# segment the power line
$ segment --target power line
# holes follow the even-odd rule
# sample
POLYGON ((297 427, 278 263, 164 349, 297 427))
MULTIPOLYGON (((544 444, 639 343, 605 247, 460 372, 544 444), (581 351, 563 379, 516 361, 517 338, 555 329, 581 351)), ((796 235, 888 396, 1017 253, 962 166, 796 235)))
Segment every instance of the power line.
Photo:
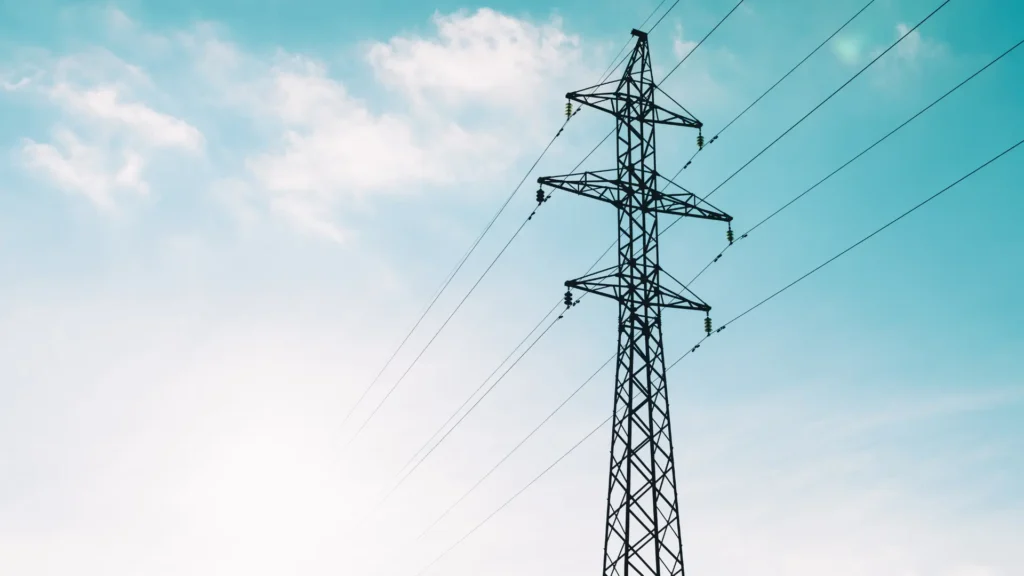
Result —
MULTIPOLYGON (((553 143, 561 134, 571 118, 581 110, 578 109, 567 118, 517 185, 496 212, 480 234, 443 282, 419 317, 370 383, 363 391, 341 421, 342 427, 348 422, 355 411, 391 364, 458 273, 517 193, 538 164, 546 155, 553 143)), ((616 61, 629 45, 629 39, 612 59, 612 62, 602 75, 599 83, 603 83, 625 60, 616 61)), ((641 29, 668 0, 662 0, 650 13, 641 24, 641 29)), ((676 0, 651 29, 653 30, 675 7, 680 1, 676 0)))
MULTIPOLYGON (((607 81, 611 74, 628 58, 629 54, 623 55, 629 46, 632 40, 630 37, 622 46, 613 59, 613 63, 618 60, 617 64, 611 65, 602 74, 598 85, 602 84, 607 81), (622 56, 621 60, 618 59, 622 56)), ((665 18, 679 4, 680 0, 675 0, 675 2, 670 6, 647 32, 652 33, 665 18)), ((667 0, 662 0, 640 25, 637 29, 642 29, 660 8, 665 4, 667 0)))
MULTIPOLYGON (((850 78, 843 84, 791 126, 757 154, 738 169, 724 181, 717 186, 700 200, 706 200, 740 172, 746 168, 765 152, 783 138, 805 120, 841 91, 888 52, 902 41, 947 4, 951 0, 945 0, 939 7, 934 10, 905 34, 903 35, 850 78)), ((703 41, 727 19, 739 6, 743 0, 741 0, 699 43, 670 71, 669 75, 677 69, 703 41)), ((683 217, 678 217, 659 232, 659 236, 665 233, 681 220, 683 217)), ((674 181, 688 164, 688 163, 681 167, 672 178, 667 180, 674 183, 674 181)), ((603 259, 606 254, 616 245, 613 241, 598 260, 603 259)), ((810 55, 804 59, 805 61, 810 55)), ((752 104, 748 109, 754 105, 752 104)))
POLYGON ((343 419, 341 425, 345 425, 373 387, 391 364, 444 292, 486 235, 520 189, 526 180, 546 154, 571 118, 567 118, 555 136, 551 139, 523 177, 472 244, 469 249, 449 274, 435 295, 420 315, 414 324, 368 386, 364 390, 343 419))
MULTIPOLYGON (((604 83, 611 74, 622 62, 619 58, 626 51, 630 44, 631 37, 623 45, 613 58, 607 69, 601 74, 599 83, 604 83), (618 64, 615 63, 618 59, 618 64)), ((640 25, 639 27, 641 30, 654 15, 668 0, 662 0, 651 12, 644 21, 640 25)), ((656 27, 667 14, 678 4, 677 0, 652 28, 656 27)))
MULTIPOLYGON (((750 234, 841 171, 918 118, 1024 44, 1024 40, 1021 40, 997 56, 917 112, 821 179, 807 189, 800 193, 757 223, 740 236, 737 241, 747 238, 750 234)), ((595 372, 521 441, 439 517, 419 536, 421 537, 435 526, 523 445, 531 437, 564 407, 566 403, 570 400, 598 374, 595 372)), ((733 244, 728 244, 725 249, 700 270, 686 285, 691 285, 699 279, 710 266, 718 261, 733 244)), ((606 367, 615 356, 608 358, 598 371, 606 367)), ((596 262, 591 269, 597 266, 596 262)))
MULTIPOLYGON (((859 246, 927 204, 1020 146, 1024 143, 1024 139, 1017 142, 955 181, 883 225, 837 254, 733 318, 718 328, 713 334, 720 332, 730 325, 734 323, 859 246)), ((538 481, 612 419, 610 416, 590 432, 494 511, 418 573, 421 575, 448 554, 538 481)), ((669 370, 698 349, 710 336, 705 336, 694 347, 668 366, 669 370)))
MULTIPOLYGON (((342 427, 348 421, 355 410, 391 363, 433 306, 440 297, 512 199, 564 129, 570 119, 583 109, 578 107, 565 121, 561 127, 529 169, 517 186, 499 209, 456 267, 449 275, 438 292, 371 383, 362 393, 343 420, 342 427)), ((359 435, 397 386, 401 382, 446 325, 487 274, 525 225, 525 221, 491 263, 441 327, 428 342, 405 372, 386 394, 355 433, 349 444, 359 435)), ((673 71, 680 66, 699 45, 741 4, 743 0, 738 4, 676 66, 673 71)), ((680 2, 676 0, 652 27, 651 32, 680 2)), ((598 147, 614 134, 612 130, 601 141, 576 167, 582 165, 598 147)), ((622 61, 604 73, 599 83, 603 83, 623 62, 622 61)), ((641 24, 641 28, 649 21, 666 0, 662 0, 641 24)), ((628 45, 628 41, 615 57, 623 52, 628 45)))
MULTIPOLYGON (((451 320, 476 289, 530 220, 536 212, 536 208, 524 221, 486 268, 455 308, 449 315, 399 378, 392 386, 367 417, 350 440, 349 445, 357 438, 395 390, 400 385, 451 320)), ((575 170, 589 159, 591 155, 607 141, 611 134, 604 137, 576 166, 575 170)))
MULTIPOLYGON (((917 30, 922 25, 949 3, 952 0, 944 0, 941 4, 883 51, 876 56, 843 84, 818 104, 758 153, 739 168, 704 197, 708 198, 767 151, 841 91, 886 54, 917 30)), ((679 221, 679 218, 674 223, 679 221)))
MULTIPOLYGON (((689 51, 683 57, 670 71, 662 80, 663 83, 666 80, 732 15, 745 0, 740 0, 726 15, 722 17, 714 27, 689 51)), ((607 81, 607 75, 599 84, 592 87, 590 91, 595 91, 602 84, 607 81)), ((606 138, 611 137, 614 133, 614 128, 606 134, 606 138)), ((628 54, 619 62, 616 68, 624 62, 628 54)), ((669 11, 679 3, 678 0, 670 7, 669 11)), ((690 112, 673 100, 678 105, 690 115, 690 112)), ((660 90, 665 96, 672 97, 660 90)), ((612 248, 610 247, 604 252, 606 253, 612 248)), ((576 113, 583 108, 579 108, 576 113)), ((663 18, 668 12, 661 17, 663 18)), ((660 23, 661 19, 657 22, 660 23)))
POLYGON ((689 166, 699 153, 715 142, 723 133, 786 79, 844 29, 855 19, 877 0, 869 0, 866 4, 816 47, 764 92, 735 117, 730 121, 710 139, 704 147, 698 149, 673 177, 673 180, 677 178, 681 172, 689 166))
MULTIPOLYGON (((460 413, 487 383, 550 317, 564 302, 560 299, 551 309, 516 346, 513 350, 495 369, 466 399, 409 459, 400 469, 400 474, 413 463, 430 444, 460 413)), ((400 485, 440 444, 476 407, 484 397, 492 391, 504 378, 547 333, 556 321, 563 319, 560 315, 541 334, 512 364, 488 389, 477 401, 444 435, 415 465, 413 469, 406 473, 398 483, 400 485)), ((577 305, 585 297, 585 293, 574 301, 573 306, 577 305)), ((398 487, 397 485, 390 490, 394 492, 398 487)))
POLYGON ((514 233, 479 277, 445 320, 416 356, 412 362, 386 393, 359 427, 349 441, 349 445, 357 439, 361 433, 415 366, 448 324, 476 289, 504 253, 529 222, 530 218, 526 218, 514 233))
MULTIPOLYGON (((637 40, 626 70, 615 91, 587 95, 578 91, 567 94, 569 99, 613 114, 619 131, 617 169, 539 178, 539 184, 613 204, 618 210, 619 254, 618 267, 566 282, 566 286, 612 298, 619 304, 618 357, 615 411, 624 414, 614 420, 605 545, 605 573, 648 571, 654 563, 656 573, 682 574, 682 553, 671 436, 665 427, 669 426, 660 317, 662 307, 706 312, 711 309, 690 292, 689 297, 663 286, 659 280, 657 218, 648 215, 662 213, 728 222, 733 218, 714 208, 695 205, 692 194, 664 196, 651 183, 655 158, 653 131, 655 123, 700 128, 700 122, 686 114, 655 107, 648 34, 633 29, 637 40), (617 171, 618 180, 601 175, 617 171), (653 110, 662 110, 663 117, 651 116, 653 110), (642 141, 634 145, 633 133, 642 141), (626 126, 631 137, 624 141, 626 126), (653 556, 644 552, 652 545, 653 556), (647 374, 646 382, 641 382, 641 373, 647 374), (650 496, 651 504, 642 504, 650 496)), ((566 304, 571 304, 571 292, 566 293, 566 304)))
POLYGON ((744 0, 740 0, 713 28, 679 61, 662 79, 663 82, 668 79, 713 33, 743 4, 744 0))
MULTIPOLYGON (((400 469, 400 474, 413 463, 430 444, 462 410, 500 369, 528 340, 559 307, 563 305, 564 301, 560 300, 548 313, 495 369, 466 399, 414 454, 400 469)), ((458 420, 424 456, 416 463, 413 469, 402 475, 396 486, 389 491, 388 496, 396 490, 412 472, 422 464, 430 455, 479 404, 486 395, 490 393, 548 332, 562 316, 558 316, 541 334, 513 363, 487 390, 458 420)), ((573 306, 577 305, 587 295, 583 294, 574 301, 573 306)))
MULTIPOLYGON (((706 195, 703 197, 704 201, 720 189, 729 181, 747 167, 804 121, 874 64, 883 56, 894 48, 951 1, 944 0, 941 4, 893 43, 869 62, 839 87, 781 134, 706 195)), ((665 233, 676 225, 682 219, 678 217, 662 230, 661 234, 665 233)), ((682 168, 676 173, 676 177, 681 172, 682 168)))
MULTIPOLYGON (((655 23, 648 32, 648 34, 652 33, 671 11, 679 4, 680 0, 676 0, 669 8, 655 23)), ((658 5, 664 4, 664 1, 658 5)), ((658 11, 656 7, 655 12, 658 11)), ((641 25, 641 29, 644 27, 641 25)))
MULTIPOLYGON (((1001 154, 995 158, 994 158, 988 162, 984 165, 980 167, 963 178, 962 178, 947 188, 923 202, 906 213, 902 215, 895 220, 884 226, 859 242, 853 246, 852 246, 832 259, 800 278, 795 281, 781 290, 777 292, 768 298, 759 303, 750 309, 739 316, 735 318, 718 329, 718 331, 724 330, 725 326, 726 326, 734 322, 740 318, 741 317, 747 314, 768 301, 773 298, 780 294, 784 291, 796 284, 823 267, 829 263, 840 257, 844 254, 851 250, 861 243, 865 242, 868 239, 894 223, 900 219, 901 219, 910 213, 924 205, 926 203, 932 200, 940 194, 947 190, 953 186, 954 186, 963 180, 972 175, 979 170, 983 168, 1003 155, 1007 153, 1014 148, 1015 148, 1024 142, 1019 142, 1018 144, 1005 151, 1001 154)), ((980 70, 976 73, 948 93, 935 102, 934 102, 909 120, 895 130, 891 132, 886 136, 881 139, 883 140, 887 138, 892 135, 895 131, 901 128, 932 106, 933 106, 940 100, 944 98, 949 95, 952 91, 961 86, 976 75, 982 71, 980 70)), ((941 5, 927 17, 915 27, 915 29, 922 24, 936 12, 940 9, 947 3, 948 3, 948 0, 941 5)), ((540 478, 538 477, 525 488, 518 493, 511 499, 504 504, 502 506, 498 511, 509 503, 509 502, 520 494, 534 482, 540 478)), ((487 475, 476 484, 475 484, 473 488, 470 489, 470 491, 474 490, 483 480, 493 472, 496 467, 491 469, 491 471, 487 473, 487 475)), ((796 124, 798 124, 808 117, 811 114, 818 108, 821 108, 819 107, 825 103, 823 102, 820 104, 803 118, 796 124)), ((862 72, 867 68, 867 66, 859 72, 854 77, 847 81, 848 82, 841 87, 840 86, 840 90, 847 85, 854 79, 862 72)), ((434 524, 431 525, 431 528, 447 514, 449 511, 450 513, 451 508, 450 508, 444 512, 441 517, 436 520, 434 524)), ((494 515, 492 514, 479 525, 470 532, 470 534, 477 529, 481 525, 488 520, 494 515)), ((790 205, 793 201, 792 201, 788 204, 782 208, 771 215, 768 217, 770 218, 776 214, 790 205)), ((877 142, 860 154, 862 155, 872 148, 878 144, 881 140, 877 142)), ((692 353, 692 351, 694 351, 700 346, 699 342, 697 346, 696 346, 689 352, 686 354, 692 353)), ((456 543, 456 547, 460 542, 470 535, 468 534, 462 538, 460 541, 456 543)), ((468 493, 461 498, 459 500, 455 505, 456 505, 464 499, 468 494, 468 493)), ((826 101, 833 96, 839 91, 837 89, 837 91, 827 98, 826 101)), ((511 455, 511 453, 502 459, 502 463, 506 459, 511 455)), ((869 66, 879 59, 877 58, 867 65, 869 66)), ((776 139, 776 143, 783 136, 785 136, 786 132, 783 135, 776 139)), ((542 473, 541 476, 547 472, 552 467, 550 467, 542 473)), ((846 164, 843 165, 845 166, 840 167, 840 170, 850 163, 849 162, 846 164)), ((756 228, 756 227, 761 225, 764 221, 763 221, 754 227, 756 228)), ((890 50, 895 44, 892 46, 890 46, 890 48, 886 50, 886 52, 890 50)), ((674 366, 678 363, 678 359, 676 362, 671 365, 674 366)), ((545 418, 545 423, 550 417, 554 415, 553 414, 546 419, 545 418)), ((538 429, 536 429, 529 435, 532 435, 538 429)), ((806 190, 804 193, 799 196, 801 196, 807 193, 806 190)), ((567 452, 566 455, 563 455, 563 458, 569 454, 567 452)), ((518 447, 522 445, 522 441, 519 446, 515 448, 518 449, 518 447)), ((773 141, 773 143, 769 145, 769 147, 775 143, 773 141)), ((602 425, 603 427, 603 424, 607 423, 607 419, 602 425)), ((913 31, 913 29, 908 33, 908 34, 913 31)), ((879 56, 884 55, 884 52, 879 56)), ((997 60, 1003 56, 1000 56, 1000 57, 995 60, 997 60)), ((790 130, 792 130, 793 129, 791 126, 790 130)), ((497 512, 496 510, 494 514, 498 513, 497 512)), ((576 392, 572 393, 575 395, 576 392)), ((900 41, 897 41, 897 45, 898 43, 900 41)), ((749 164, 751 162, 748 162, 748 166, 749 164)), ((1005 56, 1005 53, 1002 55, 1005 56)), ((797 200, 800 197, 798 196, 797 200)), ((558 460, 561 461, 561 458, 558 460)), ((747 110, 749 110, 749 106, 747 110)), ((788 132, 789 130, 787 130, 787 134, 788 132)), ((577 389, 578 393, 579 389, 577 389)), ((429 530, 430 528, 428 528, 428 532, 429 530)), ((902 40, 903 38, 899 39, 902 40)), ((987 68, 988 66, 984 67, 987 68)), ((753 160, 752 158, 751 163, 753 160)), ((721 186, 720 184, 719 189, 721 186)), ((574 448, 572 449, 575 449, 575 445, 574 448)), ((513 453, 515 450, 514 448, 513 453)), ((452 509, 454 506, 453 504, 452 509)), ((444 553, 447 554, 447 552, 444 553)), ((869 4, 870 6, 870 1, 869 4)), ((778 84, 777 82, 776 85, 778 84)), ((744 112, 745 113, 746 109, 744 112)), ((742 112, 741 115, 743 114, 742 112)), ((741 169, 742 171, 742 166, 741 169)), ((826 179, 828 178, 827 176, 826 179)), ((794 201, 796 200, 795 198, 794 201)), ((767 219, 764 220, 766 221, 767 219)), ((563 404, 564 406, 564 401, 563 404)), ((596 433, 596 428, 595 431, 596 433)), ((570 452, 572 451, 571 449, 570 452)), ((437 561, 436 559, 435 562, 437 561)), ((432 562, 431 565, 433 564, 432 562)))
POLYGON ((560 300, 549 311, 498 365, 432 435, 423 444, 408 460, 400 469, 400 473, 405 471, 428 447, 437 437, 458 415, 472 400, 476 395, 512 358, 522 347, 562 305, 562 301, 560 300))
MULTIPOLYGON (((1021 40, 996 57, 913 115, 831 172, 808 188, 765 217, 737 238, 736 243, 748 237, 751 233, 788 208, 812 191, 869 152, 955 92, 1022 45, 1024 40, 1021 40)), ((721 252, 698 272, 690 282, 694 282, 715 263, 735 244, 728 244, 721 252)))
POLYGON ((615 359, 611 356, 542 421, 532 430, 481 478, 453 503, 424 530, 417 539, 421 538, 438 524, 452 511, 473 492, 532 437, 601 372, 615 359))
POLYGON ((469 415, 511 371, 544 337, 564 315, 558 315, 541 333, 506 370, 473 404, 435 444, 424 454, 422 458, 405 473, 384 497, 384 501, 399 488, 419 467, 469 415))
MULTIPOLYGON (((469 402, 483 387, 487 382, 493 374, 487 378, 481 384, 463 403, 446 421, 439 429, 435 431, 433 435, 427 441, 406 463, 401 470, 405 470, 417 457, 419 453, 420 453, 429 445, 433 438, 437 437, 448 423, 450 423, 456 416, 469 402)), ((674 67, 666 76, 666 78, 674 72, 688 59, 690 55, 706 41, 710 36, 715 31, 723 24, 726 19, 728 19, 743 2, 743 0, 740 0, 726 15, 722 17, 716 25, 689 51, 674 67)), ((402 475, 400 479, 396 485, 390 490, 384 498, 385 501, 404 481, 407 478, 411 475, 412 471, 419 467, 423 462, 437 447, 454 429, 460 423, 468 416, 469 412, 466 412, 453 427, 446 432, 440 441, 431 448, 426 455, 422 457, 409 472, 402 475)), ((539 327, 549 317, 552 312, 549 312, 527 336, 523 341, 519 343, 510 355, 514 354, 516 350, 524 344, 525 342, 539 327)), ((615 245, 613 244, 596 260, 587 273, 588 274, 595 268, 604 257, 611 249, 615 245)), ((657 27, 665 17, 679 2, 677 1, 671 5, 669 8, 655 24, 651 30, 657 27)), ((374 411, 370 416, 371 419, 375 413, 402 379, 404 378, 405 374, 399 379, 399 381, 392 388, 374 411)), ((571 170, 573 172, 577 169, 596 151, 597 147, 595 147, 586 157, 571 170)), ((598 145, 598 147, 614 134, 614 130, 608 132, 602 140, 598 145)), ((490 392, 497 384, 501 379, 492 385, 484 395, 490 392)), ((480 401, 484 397, 481 397, 474 405, 470 410, 471 411, 478 405, 480 401)), ((366 422, 365 421, 363 425, 356 434, 357 436, 365 426, 366 422)), ((516 362, 517 363, 530 350, 528 349, 516 362)), ((507 362, 508 358, 498 365, 500 366, 494 371, 496 372, 504 362, 507 362)), ((664 2, 664 1, 655 8, 655 12, 657 11, 664 2)), ((583 108, 578 108, 575 113, 577 113, 583 108)), ((606 69, 605 77, 607 78, 608 72, 606 69)), ((558 303, 552 310, 557 309, 558 303)), ((429 346, 433 339, 426 345, 429 346)), ((419 355, 414 362, 418 361, 419 355)), ((442 325, 442 329, 445 327, 442 325)), ((409 370, 407 369, 406 374, 409 370)), ((622 52, 620 49, 620 54, 622 52)), ((499 252, 499 257, 501 255, 499 252)), ((456 307, 456 312, 458 309, 456 307)), ((545 330, 546 335, 547 330, 545 330)), ((532 349, 532 344, 530 348, 532 349)), ((502 378, 505 376, 503 374, 502 378)), ((454 312, 451 314, 454 315, 454 312)), ((369 421, 368 417, 367 422, 369 421)), ((621 65, 621 61, 619 64, 621 65)), ((506 374, 508 373, 506 370, 506 374)), ((618 66, 614 67, 617 68, 618 66)))
MULTIPOLYGON (((934 200, 962 182, 1001 158, 1023 144, 1024 139, 1017 142, 950 184, 888 222, 829 259, 746 310, 719 327, 717 331, 721 330, 749 314, 810 276, 851 251, 883 231, 934 200)), ((694 348, 675 361, 672 366, 677 364, 695 349, 694 348)), ((706 340, 711 336, 705 336, 700 342, 706 340)))
MULTIPOLYGON (((483 398, 483 395, 470 409, 470 410, 466 412, 452 428, 448 430, 440 440, 428 451, 426 455, 421 458, 413 467, 413 469, 401 476, 397 483, 386 495, 383 500, 385 500, 411 475, 413 471, 421 465, 426 459, 440 444, 444 439, 448 437, 451 433, 468 415, 480 402, 483 398)), ((400 470, 404 470, 417 458, 418 454, 422 452, 438 434, 440 434, 444 427, 448 425, 456 416, 469 402, 483 387, 487 382, 493 374, 486 379, 481 384, 463 403, 446 421, 439 429, 435 431, 433 435, 428 440, 406 463, 400 470)), ((723 17, 704 37, 696 46, 687 53, 673 69, 669 74, 669 75, 673 72, 694 52, 714 31, 718 29, 725 20, 742 4, 743 0, 740 0, 740 2, 734 6, 732 10, 723 17)), ((585 157, 583 161, 579 162, 572 170, 573 172, 577 169, 595 152, 598 147, 602 144, 610 137, 614 134, 614 130, 609 131, 599 144, 585 157)), ((523 341, 519 343, 510 355, 515 353, 515 350, 522 346, 525 342, 539 327, 549 317, 553 310, 557 308, 559 304, 556 304, 552 311, 547 314, 538 324, 523 341)), ((652 32, 664 19, 675 7, 679 2, 676 0, 654 25, 651 29, 652 32)), ((591 266, 591 270, 588 270, 587 274, 596 267, 600 261, 604 256, 611 248, 610 246, 601 257, 591 266)), ((484 395, 485 397, 504 377, 504 373, 498 381, 494 382, 484 395)), ((516 360, 516 364, 534 346, 532 344, 520 357, 520 358, 516 360)), ((499 366, 495 371, 496 372, 508 359, 507 357, 499 366)), ((664 1, 655 8, 655 12, 657 11, 664 2, 664 1)), ((574 114, 579 112, 583 108, 578 108, 574 114)), ((608 72, 607 70, 604 77, 607 78, 608 72)), ((547 329, 541 336, 547 333, 547 329)), ((603 78, 602 82, 606 81, 603 78)), ((649 15, 648 20, 651 19, 649 15)), ((509 373, 507 370, 505 374, 509 373)), ((386 400, 387 396, 383 399, 386 400)), ((622 52, 620 49, 620 54, 622 52)), ((442 329, 444 327, 442 324, 442 329)), ((430 344, 428 341, 428 346, 430 344)), ((416 361, 414 359, 414 364, 416 361)), ((371 414, 372 419, 373 414, 371 414)), ((360 432, 362 429, 360 427, 360 432)), ((359 433, 357 430, 357 435, 359 433)), ((621 65, 621 62, 618 64, 621 65)), ((511 367, 508 369, 511 370, 511 367)), ((514 367, 514 363, 512 367, 514 367)), ((394 385, 392 389, 394 389, 394 385)), ((618 66, 614 67, 617 68, 618 66)), ((536 342, 533 343, 536 344, 536 342)), ((365 421, 364 424, 365 427, 365 421)))
POLYGON ((578 442, 543 471, 471 530, 445 551, 417 573, 417 576, 422 576, 434 565, 458 546, 481 527, 489 521, 509 504, 538 481, 565 458, 608 423, 613 418, 609 416, 606 420, 592 430, 578 442))

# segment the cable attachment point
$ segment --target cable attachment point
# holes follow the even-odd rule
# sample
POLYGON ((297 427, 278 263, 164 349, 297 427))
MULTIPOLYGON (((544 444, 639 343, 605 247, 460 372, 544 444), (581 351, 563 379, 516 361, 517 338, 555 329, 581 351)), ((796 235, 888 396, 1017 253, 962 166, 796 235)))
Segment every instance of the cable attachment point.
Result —
POLYGON ((708 336, 710 336, 712 332, 712 321, 708 315, 704 320, 704 325, 705 331, 708 336))

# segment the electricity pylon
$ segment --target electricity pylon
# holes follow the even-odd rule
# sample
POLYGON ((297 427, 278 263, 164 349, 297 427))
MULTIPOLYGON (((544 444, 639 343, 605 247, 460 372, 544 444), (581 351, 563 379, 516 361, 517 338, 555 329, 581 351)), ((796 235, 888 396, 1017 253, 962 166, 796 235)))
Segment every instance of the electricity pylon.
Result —
MULTIPOLYGON (((633 29, 636 42, 622 78, 567 94, 568 100, 612 114, 616 119, 617 159, 616 169, 539 178, 538 184, 610 203, 618 209, 618 264, 566 283, 566 287, 611 298, 619 302, 618 347, 603 575, 608 576, 682 576, 684 572, 662 336, 661 310, 670 308, 710 312, 710 307, 677 281, 678 289, 662 285, 658 243, 658 215, 665 214, 731 222, 732 218, 673 183, 681 193, 667 194, 659 191, 655 155, 655 126, 659 124, 701 129, 702 124, 676 103, 683 112, 673 112, 654 103, 656 87, 653 81, 647 34, 633 29)), ((571 291, 565 300, 571 304, 571 291)))

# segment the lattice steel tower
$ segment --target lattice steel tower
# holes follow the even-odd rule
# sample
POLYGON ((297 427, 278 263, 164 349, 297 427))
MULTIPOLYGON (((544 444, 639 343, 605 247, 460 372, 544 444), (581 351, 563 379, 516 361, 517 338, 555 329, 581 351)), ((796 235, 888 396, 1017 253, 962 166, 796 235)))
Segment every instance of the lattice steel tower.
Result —
MULTIPOLYGON (((663 307, 709 312, 711 308, 676 280, 677 289, 661 285, 662 274, 675 281, 659 267, 658 218, 660 213, 730 222, 732 218, 658 174, 655 159, 655 124, 699 128, 703 125, 676 103, 683 112, 673 112, 654 103, 655 91, 662 92, 653 82, 647 34, 633 29, 636 42, 622 78, 568 94, 567 99, 614 115, 617 123, 617 169, 539 178, 540 185, 611 203, 618 211, 618 265, 565 283, 567 287, 615 299, 619 303, 618 348, 603 575, 608 576, 682 576, 684 572, 661 326, 663 307), (658 190, 659 178, 680 189, 680 194, 665 194, 658 190)), ((567 305, 572 301, 571 293, 567 293, 567 305)))

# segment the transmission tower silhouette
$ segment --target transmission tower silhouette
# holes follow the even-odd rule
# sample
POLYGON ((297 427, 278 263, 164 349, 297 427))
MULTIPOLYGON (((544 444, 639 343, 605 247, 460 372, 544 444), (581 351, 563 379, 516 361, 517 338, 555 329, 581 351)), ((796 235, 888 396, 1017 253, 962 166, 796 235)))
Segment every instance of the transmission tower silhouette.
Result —
MULTIPOLYGON (((665 214, 731 222, 731 217, 657 173, 655 155, 655 128, 657 124, 701 129, 702 124, 668 96, 682 111, 674 112, 654 103, 655 92, 661 92, 653 80, 647 33, 633 29, 636 42, 622 78, 566 94, 570 101, 612 114, 616 121, 617 168, 538 178, 539 185, 607 202, 618 209, 618 264, 567 282, 566 307, 574 305, 572 289, 611 298, 619 302, 617 364, 607 508, 603 575, 608 576, 682 576, 684 572, 661 319, 663 308, 710 312, 710 307, 659 266, 658 215, 665 214), (681 190, 678 194, 665 194, 658 189, 659 178, 681 190), (662 285, 663 272, 676 286, 662 285)), ((711 332, 710 315, 705 318, 705 330, 711 332)), ((698 146, 704 144, 698 134, 698 146)))

